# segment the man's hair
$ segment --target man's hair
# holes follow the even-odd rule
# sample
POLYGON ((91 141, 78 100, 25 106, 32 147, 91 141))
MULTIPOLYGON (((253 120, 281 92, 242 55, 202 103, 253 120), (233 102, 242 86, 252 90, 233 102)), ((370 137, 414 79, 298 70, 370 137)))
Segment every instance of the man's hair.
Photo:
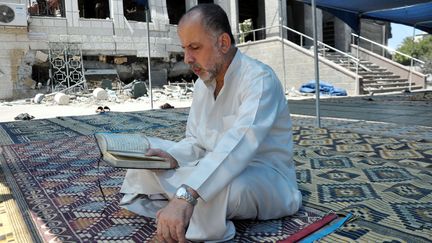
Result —
POLYGON ((231 44, 234 45, 235 41, 233 36, 227 15, 223 9, 219 5, 215 4, 198 4, 190 9, 183 15, 182 19, 186 17, 193 12, 197 12, 201 14, 201 20, 204 27, 205 28, 210 31, 217 32, 214 34, 218 34, 227 33, 231 40, 231 44))

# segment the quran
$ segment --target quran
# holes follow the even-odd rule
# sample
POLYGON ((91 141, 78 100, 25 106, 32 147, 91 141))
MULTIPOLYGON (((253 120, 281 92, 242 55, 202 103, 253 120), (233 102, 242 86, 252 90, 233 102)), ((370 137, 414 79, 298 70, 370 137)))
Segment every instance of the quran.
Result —
POLYGON ((145 135, 141 133, 117 133, 104 132, 100 133, 96 133, 95 136, 102 155, 102 160, 115 167, 135 169, 172 169, 171 165, 164 158, 153 156, 147 156, 145 155, 150 147, 150 143, 145 135))

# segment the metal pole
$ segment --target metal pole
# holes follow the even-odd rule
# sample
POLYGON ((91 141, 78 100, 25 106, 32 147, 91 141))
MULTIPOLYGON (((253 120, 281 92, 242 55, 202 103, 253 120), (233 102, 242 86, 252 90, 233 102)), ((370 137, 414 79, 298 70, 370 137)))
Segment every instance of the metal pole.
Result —
POLYGON ((147 39, 148 57, 148 75, 150 94, 150 99, 151 109, 153 109, 153 98, 152 89, 151 70, 151 66, 150 47, 150 39, 149 20, 149 8, 150 7, 146 6, 146 14, 147 32, 147 39))
MULTIPOLYGON (((412 71, 414 59, 413 58, 413 53, 411 53, 410 67, 409 72, 408 81, 409 79, 409 91, 411 91, 412 87, 412 71)), ((412 51, 414 52, 415 36, 415 24, 413 27, 413 31, 412 42, 413 40, 412 47, 412 51)))
MULTIPOLYGON (((386 46, 385 40, 386 38, 386 26, 384 22, 382 30, 382 45, 385 46, 386 46)), ((381 47, 382 51, 382 56, 385 57, 385 48, 383 47, 381 47)))
POLYGON ((280 4, 279 9, 279 15, 280 13, 279 19, 280 31, 280 35, 282 47, 282 56, 283 74, 283 83, 284 91, 285 95, 287 93, 286 80, 286 75, 285 58, 284 43, 283 24, 282 5, 282 0, 280 0, 279 3, 280 4))
POLYGON ((318 61, 319 61, 318 57, 317 36, 317 31, 316 10, 316 1, 312 0, 312 11, 313 29, 313 33, 314 53, 314 58, 315 78, 315 86, 316 104, 316 125, 319 129, 321 127, 320 118, 320 97, 319 76, 319 65, 318 61))
POLYGON ((361 88, 360 82, 359 79, 359 67, 360 61, 359 52, 361 37, 360 39, 361 32, 360 27, 361 29, 361 22, 359 22, 359 26, 360 25, 357 37, 357 41, 356 56, 357 60, 356 67, 356 94, 358 94, 358 95, 362 93, 361 88))

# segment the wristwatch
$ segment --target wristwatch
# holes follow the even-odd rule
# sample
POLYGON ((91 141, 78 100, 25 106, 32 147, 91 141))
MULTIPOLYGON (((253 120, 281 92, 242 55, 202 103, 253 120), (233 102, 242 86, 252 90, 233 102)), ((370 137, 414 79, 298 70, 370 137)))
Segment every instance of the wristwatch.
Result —
POLYGON ((186 201, 194 206, 196 205, 197 201, 187 189, 187 186, 185 185, 181 185, 177 190, 175 194, 175 198, 186 200, 186 201))

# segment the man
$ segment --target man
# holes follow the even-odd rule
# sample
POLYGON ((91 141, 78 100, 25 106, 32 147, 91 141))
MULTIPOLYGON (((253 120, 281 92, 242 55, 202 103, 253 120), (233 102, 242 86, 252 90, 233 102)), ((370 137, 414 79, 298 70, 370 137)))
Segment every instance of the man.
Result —
POLYGON ((186 129, 186 138, 176 144, 151 137, 152 147, 167 149, 153 149, 147 154, 163 157, 178 169, 166 171, 128 170, 121 192, 126 193, 121 203, 129 210, 147 216, 156 217, 157 225, 157 238, 161 241, 171 242, 188 240, 199 241, 216 241, 229 240, 235 236, 234 224, 228 219, 271 219, 294 214, 301 205, 301 195, 297 187, 294 164, 292 158, 293 149, 291 123, 287 104, 280 82, 271 68, 242 54, 234 45, 234 40, 226 14, 217 4, 200 4, 189 10, 179 22, 178 33, 184 52, 184 60, 199 78, 195 86, 194 94, 186 129))

